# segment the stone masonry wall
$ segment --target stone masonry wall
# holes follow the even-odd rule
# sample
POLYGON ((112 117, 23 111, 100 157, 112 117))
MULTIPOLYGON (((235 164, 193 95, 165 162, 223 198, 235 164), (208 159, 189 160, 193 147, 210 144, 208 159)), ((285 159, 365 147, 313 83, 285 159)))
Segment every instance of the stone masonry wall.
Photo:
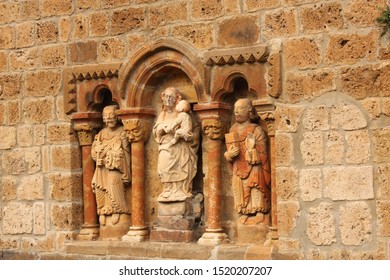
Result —
POLYGON ((80 150, 68 115, 63 112, 63 70, 72 66, 105 63, 124 62, 146 43, 168 36, 190 43, 200 53, 212 49, 267 44, 272 41, 280 41, 282 48, 282 73, 283 93, 274 102, 276 106, 276 180, 278 200, 279 252, 289 258, 310 259, 390 259, 390 78, 390 35, 383 35, 375 20, 389 0, 336 0, 332 1, 308 0, 192 0, 11 0, 0 2, 0 246, 3 251, 17 252, 21 254, 61 252, 65 241, 74 238, 82 223, 82 184, 80 150))

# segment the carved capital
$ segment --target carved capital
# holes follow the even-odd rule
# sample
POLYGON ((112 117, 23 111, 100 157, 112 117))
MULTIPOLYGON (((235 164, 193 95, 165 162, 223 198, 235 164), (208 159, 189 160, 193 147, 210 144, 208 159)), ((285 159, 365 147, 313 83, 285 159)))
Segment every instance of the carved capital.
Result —
POLYGON ((275 131, 274 124, 275 120, 274 113, 272 112, 258 112, 258 114, 262 120, 266 122, 268 130, 268 134, 269 136, 273 136, 275 135, 275 131))
POLYGON ((101 113, 79 113, 77 114, 73 114, 72 119, 74 129, 77 133, 78 139, 80 146, 88 146, 92 145, 95 135, 102 125, 101 118, 101 113))
POLYGON ((151 128, 151 124, 148 120, 136 119, 126 119, 122 121, 125 129, 128 140, 130 143, 135 142, 143 142, 147 141, 148 137, 150 136, 151 128))
POLYGON ((216 140, 223 140, 228 130, 228 123, 226 120, 214 119, 205 119, 203 120, 202 121, 202 129, 204 133, 209 139, 216 140))

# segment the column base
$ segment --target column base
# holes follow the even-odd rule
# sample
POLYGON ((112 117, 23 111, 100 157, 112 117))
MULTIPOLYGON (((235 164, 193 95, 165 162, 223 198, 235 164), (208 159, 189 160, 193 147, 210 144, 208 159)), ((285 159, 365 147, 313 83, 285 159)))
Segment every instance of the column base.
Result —
POLYGON ((97 225, 83 225, 82 228, 75 238, 78 240, 87 240, 89 241, 93 240, 97 240, 99 236, 99 224, 95 224, 97 225))
POLYGON ((149 231, 147 227, 130 227, 129 230, 126 235, 122 236, 122 241, 137 242, 143 242, 148 240, 149 238, 149 231))
POLYGON ((228 235, 222 232, 207 231, 206 229, 206 231, 198 241, 198 244, 201 245, 208 246, 212 246, 229 243, 228 235))

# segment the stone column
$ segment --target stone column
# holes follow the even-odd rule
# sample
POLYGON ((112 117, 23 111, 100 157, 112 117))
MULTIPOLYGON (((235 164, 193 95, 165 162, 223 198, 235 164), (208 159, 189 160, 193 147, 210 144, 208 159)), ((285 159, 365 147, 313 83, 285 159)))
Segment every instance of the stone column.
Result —
POLYGON ((96 199, 92 189, 92 180, 95 169, 95 164, 91 156, 91 147, 97 130, 101 128, 102 120, 101 113, 77 113, 72 115, 72 120, 74 129, 77 133, 79 144, 82 150, 82 161, 83 183, 83 194, 84 216, 84 222, 81 230, 77 237, 78 239, 85 240, 93 240, 98 238, 99 234, 99 226, 97 212, 96 199))
POLYGON ((203 245, 216 245, 229 242, 228 237, 223 231, 221 223, 222 201, 221 195, 222 187, 222 151, 224 143, 224 138, 227 131, 229 116, 231 113, 231 108, 228 104, 222 103, 213 103, 209 104, 198 104, 195 108, 202 122, 202 128, 204 133, 207 137, 207 153, 208 179, 205 185, 208 191, 208 198, 206 202, 207 220, 207 227, 205 232, 198 241, 198 244, 203 245))
POLYGON ((277 202, 276 179, 276 161, 275 154, 276 156, 275 143, 275 133, 274 124, 275 120, 274 113, 275 108, 273 104, 255 102, 253 104, 262 120, 267 124, 267 134, 269 138, 269 150, 271 169, 271 225, 270 230, 268 234, 266 243, 270 243, 275 242, 278 238, 278 232, 277 209, 277 202))
POLYGON ((128 139, 131 144, 132 186, 131 220, 132 223, 127 234, 121 238, 122 240, 136 242, 148 241, 150 232, 145 222, 145 144, 144 144, 150 135, 152 124, 152 120, 155 116, 155 112, 151 109, 132 108, 130 109, 122 109, 117 111, 118 116, 122 120, 128 139))

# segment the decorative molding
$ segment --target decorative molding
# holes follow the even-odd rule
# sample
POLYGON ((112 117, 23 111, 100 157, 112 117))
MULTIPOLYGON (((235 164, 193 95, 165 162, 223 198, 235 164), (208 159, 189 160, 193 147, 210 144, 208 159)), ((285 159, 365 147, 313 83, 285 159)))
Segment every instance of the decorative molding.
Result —
POLYGON ((249 64, 257 62, 266 62, 268 57, 268 50, 266 46, 261 45, 261 46, 246 47, 240 48, 227 49, 219 50, 215 50, 208 52, 206 52, 204 56, 206 65, 211 67, 216 65, 219 66, 239 64, 249 63, 249 64))
POLYGON ((137 142, 145 142, 149 137, 151 133, 152 125, 152 121, 156 114, 155 110, 148 108, 128 108, 116 110, 116 113, 123 123, 127 138, 130 143, 137 142))
POLYGON ((278 98, 280 95, 282 91, 281 82, 281 56, 280 52, 276 52, 276 53, 271 54, 268 59, 268 62, 270 66, 268 70, 268 93, 271 97, 278 98))

